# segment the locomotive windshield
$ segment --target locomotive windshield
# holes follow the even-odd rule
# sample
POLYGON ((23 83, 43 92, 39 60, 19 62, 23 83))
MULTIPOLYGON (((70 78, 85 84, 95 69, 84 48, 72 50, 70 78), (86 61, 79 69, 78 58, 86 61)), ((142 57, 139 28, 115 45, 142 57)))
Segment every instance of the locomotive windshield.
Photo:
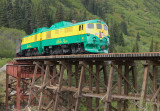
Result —
POLYGON ((88 24, 88 28, 94 28, 94 24, 88 24))

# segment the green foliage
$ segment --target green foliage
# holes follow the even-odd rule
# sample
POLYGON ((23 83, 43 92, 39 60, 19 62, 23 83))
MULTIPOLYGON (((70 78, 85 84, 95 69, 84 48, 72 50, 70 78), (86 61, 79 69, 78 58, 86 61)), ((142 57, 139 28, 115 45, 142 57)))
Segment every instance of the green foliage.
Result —
POLYGON ((135 45, 134 44, 132 52, 139 52, 139 49, 138 40, 136 40, 135 45))
POLYGON ((119 36, 118 40, 118 44, 121 46, 124 46, 124 41, 123 34, 122 32, 119 36))
POLYGON ((150 52, 153 52, 153 36, 152 39, 150 46, 150 52))
POLYGON ((15 55, 16 43, 17 45, 18 39, 19 39, 24 36, 26 35, 24 31, 19 30, 15 29, 11 29, 2 27, 0 29, 0 40, 1 38, 0 43, 0 51, 1 49, 0 54, 0 58, 9 57, 14 57, 15 55))
POLYGON ((0 67, 1 67, 7 63, 8 62, 13 60, 10 58, 0 58, 0 67))
POLYGON ((128 35, 127 26, 126 22, 124 21, 122 21, 120 25, 121 25, 121 29, 124 34, 127 35, 128 35))
POLYGON ((56 22, 58 22, 62 21, 64 17, 63 18, 64 12, 63 14, 64 11, 62 5, 60 5, 57 7, 56 16, 56 22))
POLYGON ((154 47, 154 51, 157 52, 159 52, 159 47, 160 49, 158 42, 156 42, 154 47))
POLYGON ((139 42, 140 40, 140 35, 138 31, 136 38, 139 42))

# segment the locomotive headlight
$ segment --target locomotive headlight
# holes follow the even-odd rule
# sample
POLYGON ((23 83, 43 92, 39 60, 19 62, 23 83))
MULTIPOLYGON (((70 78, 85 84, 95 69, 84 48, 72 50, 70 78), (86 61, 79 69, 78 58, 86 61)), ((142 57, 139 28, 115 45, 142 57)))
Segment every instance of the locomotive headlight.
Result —
POLYGON ((93 40, 96 40, 95 36, 94 38, 93 36, 93 40))
POLYGON ((101 46, 101 49, 105 49, 105 46, 101 46))
POLYGON ((101 21, 99 20, 96 21, 99 23, 101 23, 101 21))

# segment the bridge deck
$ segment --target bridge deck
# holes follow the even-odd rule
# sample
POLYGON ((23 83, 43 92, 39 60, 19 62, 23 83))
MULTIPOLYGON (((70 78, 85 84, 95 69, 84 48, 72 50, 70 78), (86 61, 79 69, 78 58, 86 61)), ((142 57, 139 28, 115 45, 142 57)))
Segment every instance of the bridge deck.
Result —
POLYGON ((95 60, 99 59, 102 60, 100 59, 107 60, 159 60, 160 58, 160 52, 146 52, 144 53, 117 53, 101 54, 82 54, 66 55, 58 55, 44 56, 40 56, 24 57, 18 57, 13 59, 19 61, 31 60, 29 61, 42 60, 64 60, 62 59, 69 60, 67 59, 72 60, 70 59, 75 60, 88 60, 90 59, 95 60))

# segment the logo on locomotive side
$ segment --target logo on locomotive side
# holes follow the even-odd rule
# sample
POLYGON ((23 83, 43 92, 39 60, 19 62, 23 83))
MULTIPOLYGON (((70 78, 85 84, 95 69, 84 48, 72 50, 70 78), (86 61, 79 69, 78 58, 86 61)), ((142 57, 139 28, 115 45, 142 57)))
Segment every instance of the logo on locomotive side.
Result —
POLYGON ((61 40, 57 40, 56 43, 57 44, 59 44, 63 42, 61 40))
POLYGON ((63 39, 63 43, 68 43, 68 40, 63 39))
POLYGON ((32 46, 29 44, 28 43, 27 48, 30 48, 32 46))

